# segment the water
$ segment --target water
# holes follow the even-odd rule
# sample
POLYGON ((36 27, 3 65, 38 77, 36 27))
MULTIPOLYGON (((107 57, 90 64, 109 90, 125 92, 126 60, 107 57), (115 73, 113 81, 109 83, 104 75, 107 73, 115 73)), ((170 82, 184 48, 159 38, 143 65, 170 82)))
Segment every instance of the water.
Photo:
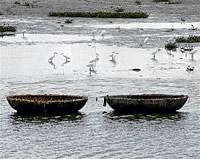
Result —
POLYGON ((200 158, 200 144, 199 139, 200 135, 200 110, 199 105, 200 101, 199 66, 199 54, 197 53, 192 61, 190 54, 182 54, 180 51, 170 54, 163 49, 156 55, 156 60, 152 58, 152 52, 159 48, 132 48, 115 44, 109 45, 98 43, 98 39, 103 37, 97 36, 97 42, 90 43, 93 36, 79 35, 25 34, 24 38, 19 34, 14 37, 5 37, 0 40, 0 67, 1 74, 0 79, 0 158, 200 158), (156 93, 179 94, 187 94, 191 97, 181 110, 174 114, 130 115, 125 115, 115 114, 111 108, 102 106, 103 102, 103 98, 95 98, 108 94, 136 94, 139 93, 156 93), (61 116, 20 116, 9 106, 5 98, 8 95, 26 93, 36 93, 41 94, 48 93, 71 94, 86 95, 89 99, 85 106, 80 112, 80 114, 61 116), (90 60, 95 58, 97 52, 99 55, 99 60, 96 64, 96 74, 94 73, 90 76, 88 67, 86 67, 90 60), (51 65, 48 60, 53 54, 53 52, 63 53, 70 58, 70 62, 66 63, 62 55, 58 54, 51 65), (111 57, 109 56, 113 51, 117 52, 116 57, 116 64, 110 61, 111 57), (188 64, 196 67, 194 72, 187 72, 186 68, 188 64), (141 68, 141 72, 135 72, 130 69, 141 68))

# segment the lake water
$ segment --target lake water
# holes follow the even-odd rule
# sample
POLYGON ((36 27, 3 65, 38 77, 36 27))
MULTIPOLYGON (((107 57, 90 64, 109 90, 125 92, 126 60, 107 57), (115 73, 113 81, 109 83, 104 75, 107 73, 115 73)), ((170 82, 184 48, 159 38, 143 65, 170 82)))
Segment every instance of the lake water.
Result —
MULTIPOLYGON (((153 59, 152 53, 159 48, 133 48, 117 45, 118 44, 109 45, 98 43, 101 38, 113 38, 110 36, 102 37, 96 35, 95 40, 91 41, 93 37, 84 35, 54 34, 27 34, 23 37, 20 33, 14 36, 0 38, 0 89, 0 158, 115 158, 200 158, 200 144, 199 140, 200 136, 200 92, 199 53, 195 53, 194 60, 189 53, 184 54, 177 50, 177 52, 167 52, 162 48, 153 59), (174 114, 128 115, 115 114, 110 107, 103 107, 103 100, 101 97, 97 102, 95 98, 108 94, 140 94, 143 93, 188 94, 190 98, 183 108, 174 114), (89 99, 84 108, 77 115, 55 116, 20 116, 10 107, 6 100, 6 95, 21 94, 26 93, 39 94, 50 93, 86 95, 89 99), (95 68, 96 73, 89 73, 88 63, 98 55, 99 59, 96 63, 95 68), (188 65, 194 66, 195 70, 192 72, 185 71, 188 65), (57 54, 50 64, 48 61, 55 51, 57 54), (131 70, 134 68, 140 68, 141 72, 135 72, 131 70), (61 53, 70 58, 68 63, 61 53), (115 54, 115 61, 112 60, 110 54, 115 54)), ((195 48, 199 52, 199 47, 195 48)))

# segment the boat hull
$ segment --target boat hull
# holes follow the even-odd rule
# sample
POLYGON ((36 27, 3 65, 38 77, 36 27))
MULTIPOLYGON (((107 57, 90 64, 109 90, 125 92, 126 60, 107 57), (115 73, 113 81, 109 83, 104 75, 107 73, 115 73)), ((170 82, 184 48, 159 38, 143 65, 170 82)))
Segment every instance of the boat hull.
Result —
POLYGON ((186 102, 188 98, 188 96, 186 95, 174 95, 154 94, 143 94, 141 95, 128 95, 108 96, 103 99, 109 104, 111 108, 118 112, 163 112, 163 113, 168 112, 174 112, 178 110, 183 107, 183 106, 186 102))
POLYGON ((28 113, 33 114, 37 113, 40 114, 58 114, 56 113, 63 114, 75 113, 77 112, 85 105, 87 101, 87 97, 79 96, 59 95, 17 95, 15 96, 8 96, 7 98, 8 102, 12 108, 16 110, 19 113, 24 113, 22 114, 28 113))

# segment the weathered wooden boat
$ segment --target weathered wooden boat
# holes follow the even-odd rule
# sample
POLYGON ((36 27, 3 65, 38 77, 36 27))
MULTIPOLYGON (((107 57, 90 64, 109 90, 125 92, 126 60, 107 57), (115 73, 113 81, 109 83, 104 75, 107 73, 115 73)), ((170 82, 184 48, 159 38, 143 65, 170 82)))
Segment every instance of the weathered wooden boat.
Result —
POLYGON ((178 110, 183 107, 183 106, 186 102, 188 98, 188 96, 186 95, 175 95, 155 94, 142 94, 140 95, 123 95, 109 96, 105 96, 104 99, 104 106, 108 103, 112 109, 113 109, 118 112, 125 112, 129 113, 136 112, 164 112, 162 113, 169 112, 174 112, 177 110, 178 110))
POLYGON ((7 98, 8 102, 11 106, 13 109, 17 110, 18 113, 38 113, 42 114, 55 113, 63 113, 61 114, 68 113, 75 113, 83 107, 86 103, 88 98, 84 96, 63 95, 47 94, 49 95, 32 95, 29 94, 25 95, 18 95, 8 96, 7 98))

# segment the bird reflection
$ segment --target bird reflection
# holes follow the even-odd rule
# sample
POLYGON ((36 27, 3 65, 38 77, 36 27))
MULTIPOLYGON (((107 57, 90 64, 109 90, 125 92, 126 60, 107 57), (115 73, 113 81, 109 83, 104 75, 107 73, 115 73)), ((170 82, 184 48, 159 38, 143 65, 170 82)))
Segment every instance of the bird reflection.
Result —
POLYGON ((53 66, 53 69, 56 69, 56 67, 54 63, 52 62, 54 61, 48 61, 49 64, 53 66))
POLYGON ((70 62, 70 57, 69 57, 65 55, 63 54, 65 53, 60 53, 60 54, 56 52, 54 52, 52 58, 51 56, 48 60, 48 63, 53 66, 53 69, 56 69, 56 66, 57 64, 54 59, 58 56, 62 56, 64 58, 64 62, 59 65, 63 67, 65 64, 66 64, 70 62))
POLYGON ((59 54, 62 55, 65 59, 65 61, 60 65, 63 66, 68 63, 70 62, 70 57, 69 57, 65 55, 64 54, 64 53, 59 54))

